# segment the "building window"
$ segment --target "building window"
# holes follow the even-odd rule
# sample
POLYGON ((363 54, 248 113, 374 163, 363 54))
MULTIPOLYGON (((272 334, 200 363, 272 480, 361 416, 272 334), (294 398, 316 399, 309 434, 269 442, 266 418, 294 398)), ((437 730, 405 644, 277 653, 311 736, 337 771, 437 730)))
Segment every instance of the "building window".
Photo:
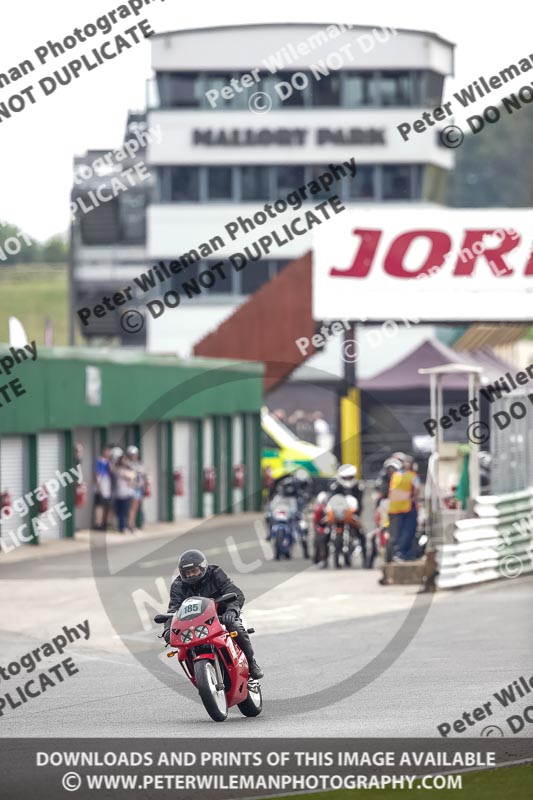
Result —
POLYGON ((283 82, 284 86, 279 86, 277 90, 273 89, 270 94, 275 94, 282 106, 293 107, 302 107, 311 104, 311 92, 310 87, 311 83, 314 79, 312 75, 307 73, 299 73, 294 79, 294 83, 291 82, 295 73, 291 72, 280 72, 276 74, 276 80, 272 83, 279 84, 283 82), (278 92, 282 93, 279 96, 278 92))
POLYGON ((235 73, 234 77, 236 78, 238 89, 234 87, 235 95, 231 102, 232 103, 231 107, 236 109, 250 111, 249 101, 252 95, 261 90, 260 84, 253 82, 251 86, 243 86, 241 80, 243 75, 248 73, 235 73))
POLYGON ((210 201, 233 201, 232 173, 232 167, 215 166, 217 167, 207 167, 207 199, 210 201))
POLYGON ((413 182, 413 186, 412 195, 413 199, 420 200, 422 196, 423 166, 421 164, 417 164, 412 167, 413 182))
MULTIPOLYGON (((257 92, 268 95, 271 103, 271 108, 274 109, 281 108, 283 104, 279 96, 274 87, 278 81, 277 76, 268 74, 264 75, 260 72, 261 78, 260 82, 256 83, 249 91, 253 94, 257 92)), ((268 100, 267 98, 263 98, 261 103, 258 104, 266 107, 268 100)))
POLYGON ((235 272, 226 259, 218 259, 214 258, 211 260, 199 262, 199 271, 210 269, 215 277, 215 281, 211 287, 203 290, 211 295, 232 294, 232 283, 235 272), (223 261, 220 269, 212 269, 212 266, 220 262, 223 261), (221 273, 225 276, 221 278, 221 273))
POLYGON ((197 166, 185 167, 171 167, 170 172, 170 202, 199 202, 199 171, 197 166))
POLYGON ((439 106, 442 100, 443 94, 444 76, 427 70, 421 77, 422 85, 422 106, 435 107, 439 106))
POLYGON ((376 82, 373 73, 344 73, 342 84, 342 103, 343 107, 353 108, 376 105, 376 82))
MULTIPOLYGON (((80 233, 82 243, 89 245, 93 245, 112 244, 121 241, 121 230, 119 212, 119 197, 115 197, 104 204, 95 207, 90 213, 79 216, 80 233)), ((85 199, 84 194, 79 195, 85 199)))
POLYGON ((277 259, 272 261, 271 273, 272 277, 278 274, 291 262, 285 260, 277 259))
POLYGON ((243 166, 240 171, 241 183, 241 201, 270 200, 270 167, 266 166, 243 166))
MULTIPOLYGON (((269 165, 215 166, 164 166, 158 168, 157 195, 156 203, 194 203, 273 202, 295 192, 328 170, 328 165, 269 165)), ((421 197, 422 169, 420 165, 399 165, 378 166, 374 165, 358 165, 357 175, 354 180, 348 178, 335 182, 327 192, 322 189, 314 194, 308 193, 304 203, 318 202, 334 194, 348 201, 382 200, 411 200, 421 197)))
POLYGON ((352 71, 330 71, 330 75, 322 75, 318 71, 319 80, 308 70, 283 70, 274 75, 267 72, 260 73, 262 79, 247 87, 242 86, 242 75, 250 73, 162 72, 156 74, 156 81, 161 107, 221 109, 248 109, 249 98, 256 92, 265 92, 269 97, 274 109, 286 107, 336 107, 355 108, 373 106, 407 106, 418 105, 437 106, 441 102, 444 76, 431 71, 412 70, 352 71), (222 91, 229 86, 233 97, 222 97, 222 91), (211 103, 205 94, 211 90, 219 93, 211 96, 211 103), (232 87, 231 80, 236 78, 237 84, 232 87))
POLYGON ((253 293, 269 281, 270 275, 270 263, 267 259, 266 261, 249 261, 245 267, 240 271, 241 281, 241 293, 246 295, 253 293))
POLYGON ((376 198, 375 183, 375 176, 376 174, 375 167, 367 165, 358 166, 356 178, 347 182, 348 190, 348 200, 373 200, 376 198))
MULTIPOLYGON (((172 289, 185 297, 187 295, 182 285, 186 283, 192 298, 198 297, 202 298, 211 297, 215 295, 226 295, 232 293, 232 282, 234 274, 225 261, 219 270, 211 267, 223 259, 201 260, 191 264, 183 269, 181 273, 172 277, 171 282, 172 289), (198 278, 201 273, 205 273, 201 283, 198 278), (221 277, 221 273, 226 277, 221 277)), ((165 292, 167 290, 165 283, 165 292)))
MULTIPOLYGON (((342 183, 340 187, 335 181, 330 187, 328 191, 325 191, 321 186, 320 191, 314 194, 308 194, 307 202, 315 202, 316 200, 325 199, 342 191, 342 183)), ((326 172, 330 172, 328 166, 314 165, 309 168, 310 174, 308 180, 317 180, 318 177, 326 172)))
POLYGON ((389 72, 387 73, 381 73, 378 83, 379 90, 380 105, 385 106, 408 106, 412 104, 412 88, 411 73, 407 72, 389 72))
POLYGON ((227 99, 222 96, 223 87, 230 86, 232 89, 230 82, 234 76, 230 73, 224 74, 208 74, 204 76, 202 87, 202 94, 201 103, 203 108, 233 108, 236 104, 235 99, 231 98, 227 99), (211 95, 211 103, 205 95, 205 93, 214 89, 220 93, 217 95, 211 95))
POLYGON ((277 196, 282 198, 305 184, 305 167, 301 166, 279 166, 274 168, 277 175, 277 196))
POLYGON ((390 165, 382 167, 383 173, 383 200, 410 200, 412 197, 412 173, 411 166, 390 165))
POLYGON ((312 105, 318 107, 323 106, 334 107, 340 105, 341 93, 340 89, 341 83, 341 78, 339 73, 333 73, 316 80, 313 75, 311 78, 312 96, 312 105))
POLYGON ((201 106, 201 87, 199 82, 197 73, 192 72, 190 73, 161 73, 157 76, 158 84, 162 107, 177 107, 192 108, 201 106))
POLYGON ((122 241, 132 243, 144 243, 146 238, 146 193, 133 189, 120 195, 120 217, 122 237, 122 241))

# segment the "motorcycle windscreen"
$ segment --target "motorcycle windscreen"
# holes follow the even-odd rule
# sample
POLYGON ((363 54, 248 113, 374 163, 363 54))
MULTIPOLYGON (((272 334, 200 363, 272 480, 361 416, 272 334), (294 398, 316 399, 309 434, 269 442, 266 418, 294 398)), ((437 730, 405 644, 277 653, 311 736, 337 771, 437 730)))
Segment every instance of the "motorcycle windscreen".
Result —
POLYGON ((206 610, 210 601, 209 598, 197 597, 192 597, 185 600, 180 607, 178 614, 178 619, 184 620, 198 616, 206 610))
POLYGON ((276 494, 272 499, 270 505, 270 510, 273 515, 278 511, 280 511, 288 516, 293 516, 297 511, 297 502, 296 498, 290 497, 284 497, 276 494))
POLYGON ((349 509, 346 499, 344 495, 333 495, 330 499, 328 505, 336 521, 344 521, 346 514, 349 509))

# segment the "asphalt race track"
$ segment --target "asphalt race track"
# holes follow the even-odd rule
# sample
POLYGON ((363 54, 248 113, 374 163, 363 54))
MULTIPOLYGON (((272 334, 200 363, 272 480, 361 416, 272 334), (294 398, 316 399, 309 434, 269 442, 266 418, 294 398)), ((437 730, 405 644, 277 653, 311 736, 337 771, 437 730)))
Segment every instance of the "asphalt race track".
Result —
MULTIPOLYGON (((438 736, 437 725, 452 720, 492 699, 492 694, 521 676, 533 675, 531 621, 532 578, 515 578, 455 592, 418 595, 415 587, 380 587, 378 570, 321 571, 298 555, 292 562, 273 562, 255 515, 248 514, 236 519, 211 520, 184 536, 148 537, 93 551, 10 563, 8 555, 0 563, 0 665, 5 666, 60 633, 63 625, 73 626, 88 618, 91 631, 90 640, 71 643, 61 658, 72 657, 80 672, 14 710, 8 706, 0 718, 0 736, 261 736, 438 736), (150 596, 160 609, 183 543, 193 542, 230 573, 247 595, 246 620, 257 632, 252 640, 266 675, 262 682, 265 709, 259 718, 246 719, 234 708, 224 724, 212 723, 182 674, 173 672, 175 659, 165 659, 156 628, 149 623, 156 609, 142 603, 150 596)), ((489 722, 504 729, 506 717, 527 705, 527 698, 509 709, 495 708, 491 719, 474 723, 463 735, 479 736, 489 722)), ((26 673, 0 683, 2 695, 27 681, 26 673)), ((532 736, 533 726, 528 725, 520 735, 532 736)), ((44 667, 59 662, 57 654, 44 667)))

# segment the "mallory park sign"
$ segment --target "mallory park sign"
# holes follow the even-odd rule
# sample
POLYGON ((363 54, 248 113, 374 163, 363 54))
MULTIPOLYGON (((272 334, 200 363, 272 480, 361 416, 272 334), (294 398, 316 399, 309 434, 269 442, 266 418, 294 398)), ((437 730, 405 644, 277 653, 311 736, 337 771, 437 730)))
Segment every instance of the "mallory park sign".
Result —
POLYGON ((316 128, 311 131, 305 128, 245 129, 207 129, 192 129, 192 145, 197 146, 225 146, 230 147, 261 146, 291 146, 300 147, 308 144, 323 145, 385 145, 385 132, 383 128, 316 128))

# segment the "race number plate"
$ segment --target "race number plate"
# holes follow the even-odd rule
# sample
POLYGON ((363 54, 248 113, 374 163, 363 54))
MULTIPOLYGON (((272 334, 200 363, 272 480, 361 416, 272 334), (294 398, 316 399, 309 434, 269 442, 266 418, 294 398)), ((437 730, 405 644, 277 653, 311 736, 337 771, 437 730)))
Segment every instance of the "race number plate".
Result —
POLYGON ((201 600, 191 600, 189 601, 185 600, 180 609, 179 615, 178 615, 180 619, 186 618, 191 616, 195 616, 201 613, 202 608, 202 604, 201 600))

